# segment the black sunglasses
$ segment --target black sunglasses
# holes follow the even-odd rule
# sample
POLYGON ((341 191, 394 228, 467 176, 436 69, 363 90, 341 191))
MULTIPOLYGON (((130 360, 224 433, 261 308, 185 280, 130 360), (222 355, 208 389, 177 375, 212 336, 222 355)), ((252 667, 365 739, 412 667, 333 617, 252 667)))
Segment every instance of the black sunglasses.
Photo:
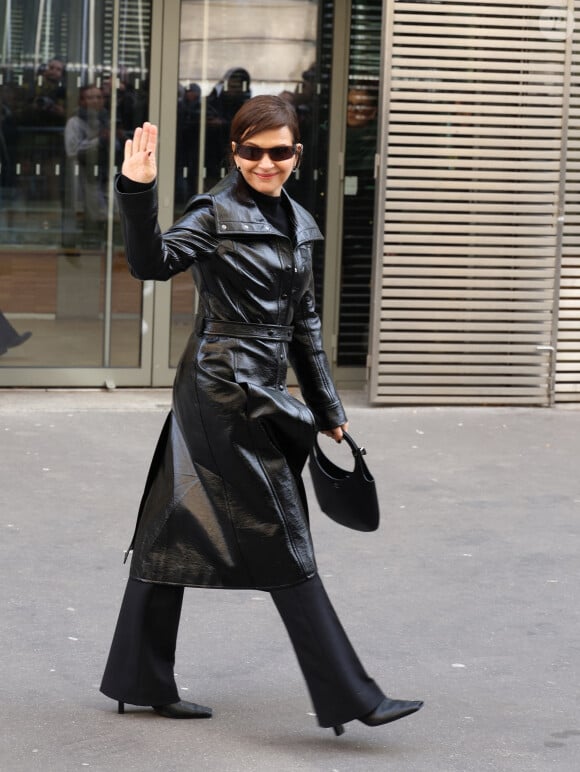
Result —
POLYGON ((235 149, 235 153, 245 160, 256 162, 260 161, 266 152, 273 162, 279 162, 288 160, 300 152, 296 144, 289 146, 286 145, 269 148, 262 148, 258 146, 240 144, 236 143, 235 149))

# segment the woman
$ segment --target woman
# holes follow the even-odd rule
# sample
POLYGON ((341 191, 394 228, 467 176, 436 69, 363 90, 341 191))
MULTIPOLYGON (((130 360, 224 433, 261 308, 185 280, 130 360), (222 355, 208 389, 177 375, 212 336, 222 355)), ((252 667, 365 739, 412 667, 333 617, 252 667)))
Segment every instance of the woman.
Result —
POLYGON ((418 710, 423 703, 388 699, 366 674, 340 624, 318 577, 309 528, 301 472, 318 428, 339 442, 348 422, 330 376, 314 305, 311 263, 312 243, 322 237, 312 217, 286 195, 282 187, 298 164, 302 153, 295 110, 281 97, 259 96, 243 104, 231 125, 231 146, 236 168, 209 193, 193 198, 182 218, 163 235, 158 228, 155 181, 157 128, 146 122, 126 145, 118 195, 128 262, 136 278, 164 280, 191 267, 200 297, 201 311, 176 373, 172 410, 164 426, 147 479, 133 542, 130 576, 101 689, 124 709, 124 703, 153 706, 160 715, 177 718, 211 717, 212 709, 179 700, 173 673, 176 638, 184 586, 269 590, 288 630, 313 701, 319 724, 341 734, 343 722, 358 719, 369 726, 387 723, 418 710), (287 362, 294 367, 307 405, 291 396, 286 388, 287 362))

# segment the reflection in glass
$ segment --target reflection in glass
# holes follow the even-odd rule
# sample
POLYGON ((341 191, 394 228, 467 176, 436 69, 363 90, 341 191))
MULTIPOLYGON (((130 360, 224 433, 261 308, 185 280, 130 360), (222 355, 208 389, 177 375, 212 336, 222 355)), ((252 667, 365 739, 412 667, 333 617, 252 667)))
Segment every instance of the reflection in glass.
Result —
POLYGON ((112 203, 112 180, 121 158, 123 141, 146 116, 148 103, 148 60, 151 0, 18 0, 4 0, 0 24, 0 312, 0 367, 139 367, 140 358, 141 320, 141 286, 128 275, 112 203), (2 330, 11 339, 11 331, 33 333, 18 345, 3 345, 2 330), (114 37, 119 41, 118 51, 111 48, 114 37), (112 32, 118 22, 118 35, 112 32))
MULTIPOLYGON (((65 169, 65 187, 62 240, 64 246, 99 244, 104 241, 108 209, 108 178, 109 168, 108 157, 111 138, 110 115, 105 105, 103 89, 95 84, 89 84, 80 88, 78 92, 78 107, 66 122, 64 131, 65 169)), ((115 136, 115 156, 119 155, 117 140, 115 136)))
POLYGON ((341 277, 337 363, 342 366, 366 366, 370 312, 374 222, 375 174, 375 158, 378 130, 377 125, 380 59, 382 0, 368 0, 363 4, 353 5, 352 12, 348 89, 347 101, 341 277))
MULTIPOLYGON (((292 0, 259 5, 259 25, 254 14, 249 14, 247 2, 183 0, 181 7, 181 31, 179 77, 177 88, 177 121, 175 185, 175 218, 179 217, 191 196, 208 190, 228 172, 230 160, 229 130, 232 117, 245 100, 259 94, 280 94, 293 103, 298 112, 305 151, 300 170, 286 185, 288 192, 314 214, 322 229, 324 225, 324 198, 327 143, 329 81, 320 77, 321 68, 329 72, 327 62, 321 62, 331 49, 332 26, 323 23, 333 4, 327 1, 306 3, 301 0, 292 0)), ((191 333, 191 317, 195 304, 193 284, 189 278, 176 283, 173 279, 170 366, 175 366, 185 338, 191 333)), ((314 256, 316 281, 320 296, 322 281, 322 247, 314 256)))

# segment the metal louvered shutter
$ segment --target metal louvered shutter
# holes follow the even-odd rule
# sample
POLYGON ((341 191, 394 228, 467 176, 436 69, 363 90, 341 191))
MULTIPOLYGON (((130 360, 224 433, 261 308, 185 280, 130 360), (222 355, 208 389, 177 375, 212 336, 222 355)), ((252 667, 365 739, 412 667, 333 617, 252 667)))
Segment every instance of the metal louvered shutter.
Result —
POLYGON ((559 315, 555 399, 556 403, 571 402, 580 402, 580 8, 576 8, 575 20, 571 11, 564 11, 565 15, 561 20, 561 25, 571 36, 571 87, 570 108, 568 118, 568 148, 566 170, 565 208, 565 219, 563 231, 562 261, 559 306, 559 315))
POLYGON ((563 161, 562 124, 566 100, 566 35, 554 34, 544 0, 457 3, 449 2, 386 2, 383 114, 384 130, 381 149, 384 216, 375 242, 384 247, 376 262, 370 398, 376 403, 546 404, 550 402, 555 279, 558 273, 561 238, 560 211, 563 161))

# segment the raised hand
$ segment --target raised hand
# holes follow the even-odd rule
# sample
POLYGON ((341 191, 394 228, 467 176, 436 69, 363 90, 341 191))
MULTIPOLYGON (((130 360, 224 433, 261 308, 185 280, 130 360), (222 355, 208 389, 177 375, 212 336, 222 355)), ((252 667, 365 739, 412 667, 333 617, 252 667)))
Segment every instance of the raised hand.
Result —
POLYGON ((158 130, 156 125, 146 122, 142 126, 136 128, 132 139, 126 140, 124 148, 124 160, 122 166, 122 174, 135 182, 150 183, 156 178, 157 171, 155 154, 157 142, 158 130))

